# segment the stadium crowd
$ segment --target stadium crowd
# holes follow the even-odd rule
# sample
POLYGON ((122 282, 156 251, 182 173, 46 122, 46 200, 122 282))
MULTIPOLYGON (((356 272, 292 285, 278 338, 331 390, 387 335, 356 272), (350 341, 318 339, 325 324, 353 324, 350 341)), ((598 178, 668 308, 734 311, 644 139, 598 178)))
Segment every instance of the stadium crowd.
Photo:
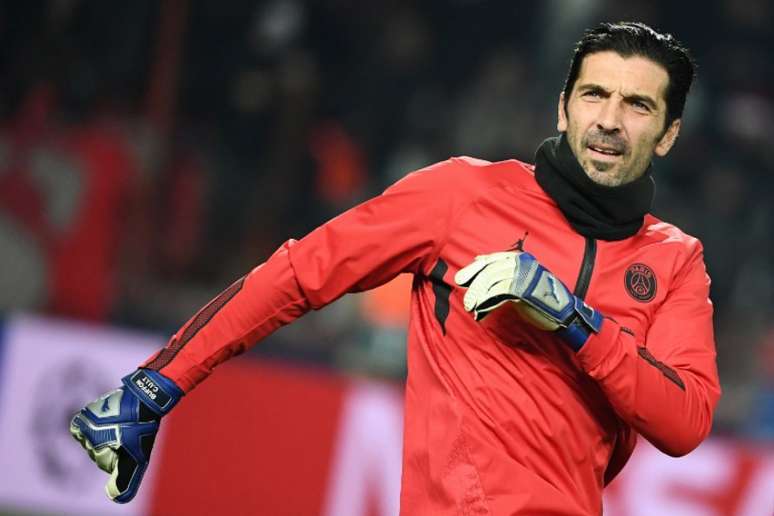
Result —
MULTIPOLYGON (((585 28, 601 20, 637 19, 674 34, 692 49, 699 64, 698 82, 687 106, 681 138, 667 160, 656 163, 657 196, 654 213, 702 239, 712 283, 720 374, 724 390, 714 430, 774 440, 774 188, 774 35, 774 5, 765 0, 714 0, 706 2, 552 0, 544 2, 456 0, 409 1, 285 0, 214 2, 176 0, 115 3, 39 0, 3 3, 0 12, 0 310, 37 312, 170 333, 225 285, 265 259, 287 237, 299 238, 319 223, 383 189, 409 171, 453 155, 531 161, 539 142, 555 132, 555 106, 570 56, 565 51, 585 28)), ((404 374, 404 330, 408 283, 400 278, 380 290, 348 298, 281 331, 247 355, 275 356, 331 365, 349 371, 399 378, 404 374)))

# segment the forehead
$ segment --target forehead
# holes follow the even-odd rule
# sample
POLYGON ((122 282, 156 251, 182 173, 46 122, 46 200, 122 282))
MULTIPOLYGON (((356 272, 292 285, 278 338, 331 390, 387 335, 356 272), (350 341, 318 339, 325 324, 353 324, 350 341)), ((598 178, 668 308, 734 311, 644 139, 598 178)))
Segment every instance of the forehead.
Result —
POLYGON ((669 82, 669 77, 666 69, 651 59, 639 56, 624 57, 614 51, 605 51, 590 54, 584 57, 578 77, 575 84, 575 88, 585 84, 594 84, 599 85, 610 91, 616 91, 624 95, 646 95, 655 99, 660 103, 665 102, 666 89, 669 82))

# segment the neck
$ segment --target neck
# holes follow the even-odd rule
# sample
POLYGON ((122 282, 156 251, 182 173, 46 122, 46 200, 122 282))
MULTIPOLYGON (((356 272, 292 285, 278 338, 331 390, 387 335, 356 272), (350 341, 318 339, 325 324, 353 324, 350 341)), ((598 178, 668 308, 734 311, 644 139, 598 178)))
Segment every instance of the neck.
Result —
POLYGON ((583 236, 605 240, 620 240, 636 234, 643 224, 644 216, 650 210, 655 192, 655 188, 650 165, 643 175, 631 182, 617 186, 608 186, 596 183, 585 172, 570 148, 563 132, 559 137, 550 138, 544 141, 536 153, 536 179, 540 186, 557 204, 572 227, 583 236))

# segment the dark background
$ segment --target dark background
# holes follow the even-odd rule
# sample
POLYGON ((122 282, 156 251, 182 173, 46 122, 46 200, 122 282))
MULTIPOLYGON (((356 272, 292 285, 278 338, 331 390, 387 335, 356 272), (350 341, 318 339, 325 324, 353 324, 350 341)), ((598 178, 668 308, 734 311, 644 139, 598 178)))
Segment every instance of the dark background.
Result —
MULTIPOLYGON (((656 214, 703 240, 711 276, 723 397, 714 430, 774 439, 774 258, 771 197, 774 178, 774 6, 767 0, 719 0, 699 2, 575 0, 571 1, 305 1, 223 2, 187 0, 112 2, 61 0, 0 3, 0 310, 35 312, 170 333, 222 288, 260 262, 287 238, 298 238, 328 218, 372 195, 413 169, 454 155, 531 160, 538 143, 555 132, 555 107, 575 40, 597 21, 640 20, 674 34, 692 50, 701 68, 687 105, 680 140, 668 159, 656 162, 656 214)), ((364 296, 352 296, 279 332, 247 354, 315 362, 350 371, 400 378, 404 371, 403 320, 386 314, 373 316, 364 296)))

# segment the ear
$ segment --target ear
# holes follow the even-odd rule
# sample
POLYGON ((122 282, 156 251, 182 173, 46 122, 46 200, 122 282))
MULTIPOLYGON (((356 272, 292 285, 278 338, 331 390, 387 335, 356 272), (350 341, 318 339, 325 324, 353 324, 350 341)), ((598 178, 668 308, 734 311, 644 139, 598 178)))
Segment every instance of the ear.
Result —
POLYGON ((675 119, 660 139, 657 144, 654 151, 657 156, 662 157, 668 153, 676 141, 681 125, 681 119, 675 119))
POLYGON ((568 125, 567 116, 565 107, 564 96, 564 91, 560 95, 558 104, 557 109, 557 130, 560 132, 566 132, 568 125))

